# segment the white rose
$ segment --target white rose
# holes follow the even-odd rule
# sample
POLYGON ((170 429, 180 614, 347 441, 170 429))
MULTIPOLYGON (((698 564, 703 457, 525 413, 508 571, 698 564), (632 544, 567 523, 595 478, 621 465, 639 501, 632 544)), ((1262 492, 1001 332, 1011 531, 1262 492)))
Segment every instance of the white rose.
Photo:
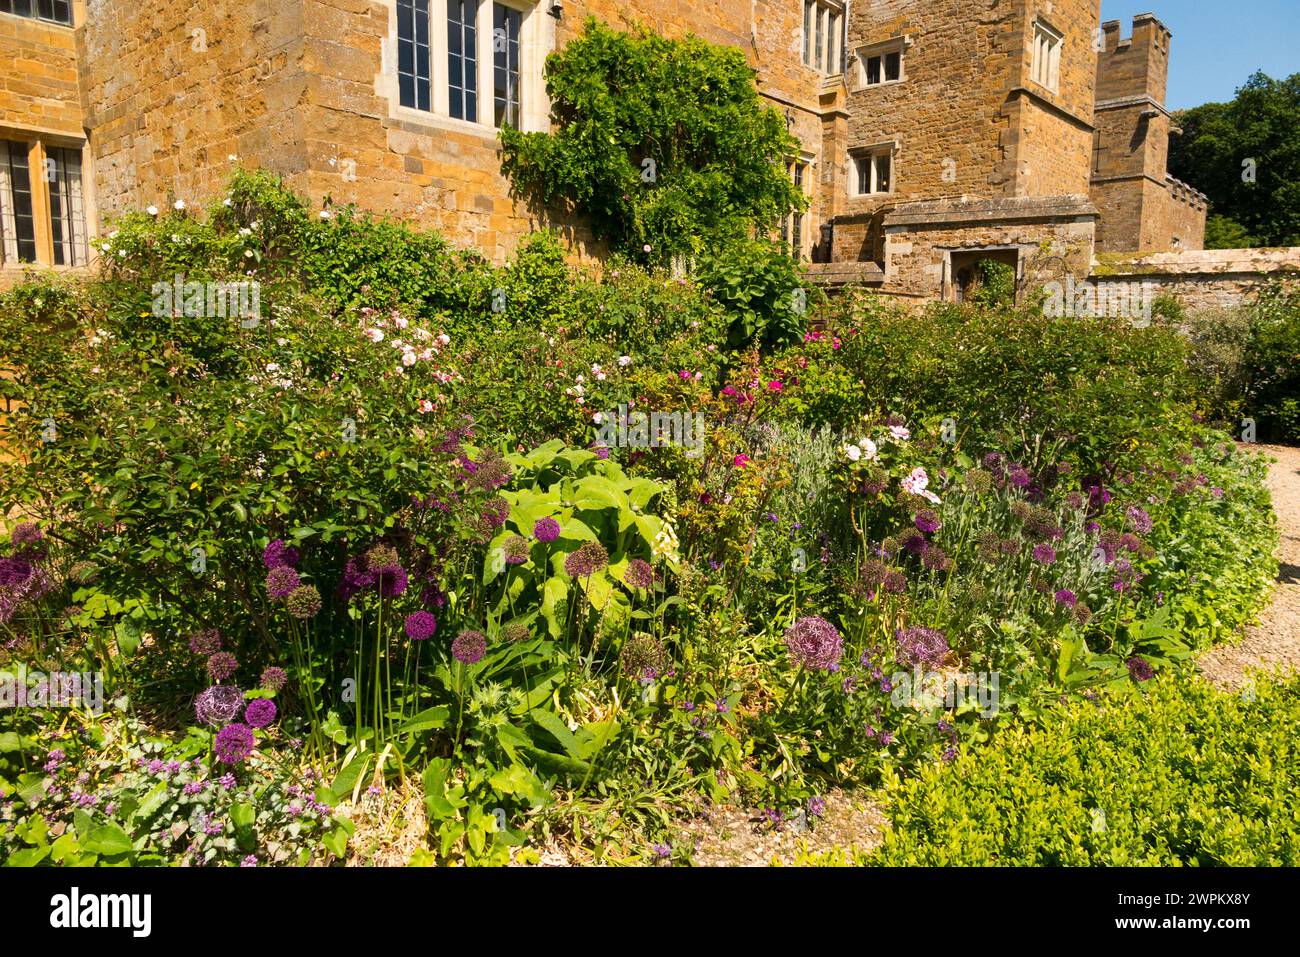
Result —
POLYGON ((858 446, 848 445, 844 447, 844 452, 847 458, 851 461, 856 462, 861 458, 862 452, 858 446))

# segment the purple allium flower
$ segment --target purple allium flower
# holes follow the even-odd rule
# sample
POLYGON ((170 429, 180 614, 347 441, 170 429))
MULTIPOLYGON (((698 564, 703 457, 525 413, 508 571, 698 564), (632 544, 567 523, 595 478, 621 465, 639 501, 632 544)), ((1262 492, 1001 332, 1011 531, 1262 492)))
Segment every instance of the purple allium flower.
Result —
POLYGON ((381 544, 374 546, 367 551, 364 557, 365 568, 372 573, 381 574, 392 571, 401 566, 396 549, 389 545, 381 544))
POLYGON ((887 574, 883 587, 885 591, 894 594, 902 594, 906 592, 907 584, 906 576, 902 572, 892 571, 887 574))
POLYGON ((287 599, 301 585, 300 576, 295 569, 285 564, 271 569, 268 573, 266 580, 266 586, 269 597, 274 600, 280 600, 287 599))
POLYGON ((290 616, 299 620, 307 620, 313 618, 320 612, 322 605, 322 600, 318 590, 313 585, 305 584, 298 587, 291 592, 286 601, 287 610, 290 616))
POLYGON ((1040 564, 1049 565, 1054 564, 1057 558, 1056 550, 1050 545, 1044 543, 1036 546, 1033 551, 1033 559, 1040 564))
POLYGON ((18 547, 24 547, 34 545, 40 542, 44 537, 43 533, 35 522, 23 522, 15 526, 11 535, 11 542, 18 547))
POLYGON ((274 666, 269 666, 263 672, 259 684, 260 687, 268 690, 277 691, 283 689, 287 682, 287 674, 282 668, 274 666))
POLYGON ((651 565, 643 560, 638 558, 630 560, 624 575, 624 584, 637 589, 647 590, 653 587, 655 580, 655 574, 651 565))
POLYGON ((906 629, 899 628, 896 633, 896 638, 898 647, 897 660, 904 668, 919 665, 939 666, 950 654, 950 648, 944 635, 941 631, 918 626, 914 626, 906 629))
POLYGON ((498 497, 486 502, 481 516, 484 523, 493 529, 498 529, 504 526, 509 517, 509 504, 505 499, 498 497))
POLYGON ((238 662, 234 655, 228 652, 217 652, 209 657, 207 663, 207 671, 213 681, 220 682, 234 674, 238 667, 238 662))
POLYGON ((1144 510, 1136 506, 1129 506, 1126 511, 1126 515, 1134 530, 1140 535, 1144 535, 1150 533, 1153 528, 1153 523, 1149 514, 1144 510))
POLYGON ((785 630, 785 642, 793 663, 811 670, 833 670, 838 664, 843 652, 843 640, 837 629, 827 620, 819 616, 806 616, 799 619, 785 630))
POLYGON ((564 563, 564 571, 572 578, 583 578, 588 577, 604 569, 608 564, 608 554, 603 545, 594 541, 586 541, 578 549, 567 556, 564 563))
POLYGON ((206 657, 216 653, 222 649, 221 634, 217 629, 206 629, 195 633, 189 640, 189 648, 194 654, 206 657))
POLYGON ((254 748, 255 738, 253 730, 245 724, 233 723, 223 728, 218 732, 214 744, 214 751, 218 760, 223 763, 231 765, 240 764, 250 756, 254 748))
POLYGON ((364 557, 352 556, 348 560, 338 586, 338 592, 344 601, 351 601, 354 597, 375 585, 378 577, 366 567, 364 557))
POLYGON ((1057 603, 1072 610, 1077 604, 1078 599, 1074 592, 1067 589, 1061 589, 1056 592, 1054 596, 1057 603))
POLYGON ((911 531, 903 534, 902 541, 902 547, 911 554, 918 555, 923 555, 930 545, 922 534, 918 531, 911 531))
POLYGON ((269 570, 284 566, 296 567, 299 561, 299 553, 297 549, 288 545, 283 540, 277 539, 270 542, 264 551, 262 559, 265 567, 269 570))
POLYGON ((952 566, 952 560, 943 549, 936 546, 931 546, 925 553, 922 559, 923 566, 927 569, 935 571, 948 571, 952 566))
POLYGON ((666 667, 668 660, 667 652, 662 643, 649 634, 638 632, 627 638, 619 655, 621 668, 625 675, 636 680, 650 681, 655 679, 666 667))
POLYGON ((937 531, 941 526, 941 521, 939 515, 931 509, 923 509, 916 513, 914 520, 915 525, 918 530, 925 533, 931 533, 937 531))
POLYGON ((1139 656, 1133 656, 1126 660, 1126 665, 1130 674, 1133 679, 1139 682, 1144 682, 1154 677, 1154 670, 1147 660, 1139 656))
POLYGON ((244 716, 246 723, 253 728, 259 729, 269 726, 275 719, 277 715, 277 709, 273 701, 263 698, 258 698, 250 702, 246 708, 244 716))
POLYGON ((437 623, 435 616, 425 611, 417 611, 407 616, 404 625, 404 629, 408 638, 414 641, 423 641, 433 636, 436 631, 437 623))
POLYGON ((533 534, 536 540, 542 543, 550 543, 556 541, 560 535, 561 527, 555 519, 550 517, 545 517, 536 522, 533 529, 533 534))
POLYGON ((16 585, 21 586, 27 584, 33 575, 34 569, 31 563, 25 559, 15 558, 2 558, 0 562, 0 587, 12 586, 16 585))
POLYGON ((505 563, 509 565, 521 565, 527 562, 530 555, 530 545, 527 539, 517 535, 507 537, 502 546, 505 563))
POLYGON ((1008 481, 1014 487, 1023 489, 1029 487, 1032 482, 1032 478, 1029 472, 1021 466, 1017 465, 1012 467, 1008 475, 1008 481))
POLYGON ((404 568, 398 566, 391 570, 387 570, 380 575, 380 594, 384 597, 399 597, 406 591, 409 585, 409 575, 404 568))
POLYGON ((480 661, 486 655, 486 637, 480 632, 472 630, 467 630, 461 632, 453 642, 451 648, 453 657, 462 664, 471 665, 480 661))
POLYGON ((1112 495, 1103 485, 1098 482, 1089 484, 1085 484, 1083 490, 1088 494, 1090 511, 1098 512, 1107 504, 1111 501, 1112 495))
POLYGON ((236 718, 244 702, 244 694, 238 687, 224 685, 215 685, 206 689, 198 695, 195 701, 195 709, 196 717, 200 723, 213 726, 225 725, 236 718))

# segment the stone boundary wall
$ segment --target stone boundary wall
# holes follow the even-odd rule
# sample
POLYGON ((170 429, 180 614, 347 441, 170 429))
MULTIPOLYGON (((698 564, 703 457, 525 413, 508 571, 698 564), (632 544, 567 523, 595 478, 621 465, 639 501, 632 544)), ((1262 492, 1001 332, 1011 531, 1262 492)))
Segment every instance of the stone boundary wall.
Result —
POLYGON ((1155 295, 1171 295, 1179 299, 1187 309, 1230 308, 1248 302, 1272 280, 1289 277, 1300 281, 1300 248, 1271 248, 1167 252, 1147 254, 1100 254, 1095 259, 1090 280, 1099 287, 1114 283, 1151 283, 1155 295))

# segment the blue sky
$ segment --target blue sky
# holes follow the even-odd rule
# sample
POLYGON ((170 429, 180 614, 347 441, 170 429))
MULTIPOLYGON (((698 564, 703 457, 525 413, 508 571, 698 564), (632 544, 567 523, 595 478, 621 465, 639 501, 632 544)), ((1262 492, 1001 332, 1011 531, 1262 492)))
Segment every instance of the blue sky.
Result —
POLYGON ((1227 101, 1257 68, 1278 78, 1300 72, 1300 4, 1295 0, 1237 0, 1228 3, 1211 0, 1102 0, 1102 21, 1118 19, 1124 23, 1123 36, 1131 35, 1132 16, 1145 12, 1154 13, 1173 33, 1167 106, 1171 109, 1189 108, 1206 102, 1227 101))

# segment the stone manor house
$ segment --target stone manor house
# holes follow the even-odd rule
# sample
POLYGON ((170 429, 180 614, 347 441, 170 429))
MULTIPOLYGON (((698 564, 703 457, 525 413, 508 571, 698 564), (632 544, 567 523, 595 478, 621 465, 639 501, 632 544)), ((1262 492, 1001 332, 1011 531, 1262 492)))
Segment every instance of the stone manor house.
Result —
MULTIPOLYGON (((85 266, 98 252, 90 243, 118 213, 182 199, 192 206, 219 194, 234 156, 246 165, 275 169, 319 204, 325 197, 414 221, 502 261, 530 229, 545 226, 512 200, 497 154, 496 128, 548 129, 550 110, 543 77, 544 58, 578 33, 589 15, 623 28, 640 23, 674 36, 692 33, 745 51, 765 99, 783 114, 803 149, 788 171, 809 198, 809 209, 774 227, 823 282, 863 281, 897 295, 926 299, 962 297, 980 257, 1006 261, 1022 275, 1046 261, 1077 276, 1089 276, 1097 253, 1173 254, 1202 248, 1206 197, 1165 173, 1169 136, 1178 134, 1164 103, 1171 34, 1152 14, 1137 16, 1127 37, 1120 22, 1099 23, 1100 0, 153 0, 0 0, 0 276, 38 265, 62 270, 85 266)), ((577 227, 571 230, 578 251, 598 252, 577 227)))

